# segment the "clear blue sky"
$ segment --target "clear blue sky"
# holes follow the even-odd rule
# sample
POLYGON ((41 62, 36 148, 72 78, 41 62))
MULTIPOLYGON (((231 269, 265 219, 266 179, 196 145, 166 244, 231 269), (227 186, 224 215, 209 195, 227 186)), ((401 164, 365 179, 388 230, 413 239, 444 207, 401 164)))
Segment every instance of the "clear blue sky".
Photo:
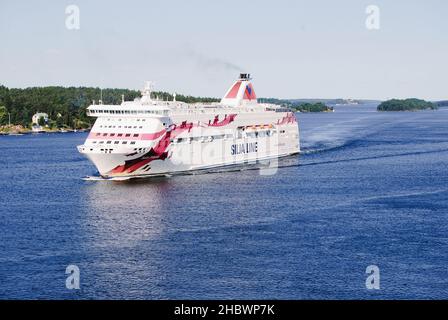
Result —
POLYGON ((155 80, 157 89, 206 96, 222 96, 240 69, 252 73, 257 96, 287 98, 331 98, 342 97, 384 99, 395 97, 416 97, 428 99, 448 99, 448 0, 394 0, 288 1, 284 0, 268 1, 179 1, 48 1, 0 0, 0 84, 12 87, 59 85, 116 87, 139 89, 145 80, 155 80), (365 28, 366 5, 375 4, 380 8, 381 30, 370 31, 365 28), (80 30, 68 30, 65 25, 65 7, 74 3, 80 7, 80 30))

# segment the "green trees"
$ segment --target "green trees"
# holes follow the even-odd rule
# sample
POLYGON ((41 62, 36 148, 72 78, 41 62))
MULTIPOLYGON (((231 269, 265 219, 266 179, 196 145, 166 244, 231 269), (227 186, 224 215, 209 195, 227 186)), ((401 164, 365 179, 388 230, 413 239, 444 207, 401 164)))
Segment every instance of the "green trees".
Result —
POLYGON ((0 106, 0 125, 4 125, 8 124, 8 111, 5 106, 0 106))
POLYGON ((39 117, 38 121, 38 125, 43 126, 47 125, 46 124, 45 118, 42 116, 40 117, 39 117))
POLYGON ((55 123, 57 128, 62 128, 64 125, 64 121, 62 117, 62 116, 57 115, 56 121, 55 123))
POLYGON ((429 109, 437 109, 437 105, 427 101, 413 98, 411 99, 400 100, 398 99, 392 99, 381 103, 377 108, 378 111, 413 111, 429 109))
POLYGON ((298 111, 303 112, 329 112, 333 111, 333 108, 330 107, 321 102, 316 102, 318 103, 305 103, 299 104, 293 107, 298 111))

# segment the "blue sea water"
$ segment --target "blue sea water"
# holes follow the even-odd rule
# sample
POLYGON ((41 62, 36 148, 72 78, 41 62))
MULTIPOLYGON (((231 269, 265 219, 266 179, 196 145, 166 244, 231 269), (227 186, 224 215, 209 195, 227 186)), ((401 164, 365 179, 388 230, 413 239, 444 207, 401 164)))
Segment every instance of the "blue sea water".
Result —
POLYGON ((128 182, 85 181, 80 178, 96 173, 93 166, 77 152, 76 148, 86 137, 86 133, 14 136, 0 137, 0 299, 332 299, 447 299, 448 292, 448 109, 410 113, 377 113, 374 105, 336 107, 335 113, 298 114, 301 131, 302 155, 282 159, 275 174, 265 176, 258 170, 232 171, 128 182), (78 265, 81 273, 81 290, 67 290, 65 268, 71 264, 78 265), (380 290, 366 290, 366 268, 376 264, 380 270, 380 290))

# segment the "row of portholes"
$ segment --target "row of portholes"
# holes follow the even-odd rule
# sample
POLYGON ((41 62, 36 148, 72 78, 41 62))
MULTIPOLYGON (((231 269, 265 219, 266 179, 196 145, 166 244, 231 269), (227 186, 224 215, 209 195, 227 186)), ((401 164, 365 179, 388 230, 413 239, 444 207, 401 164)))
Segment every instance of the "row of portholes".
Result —
MULTIPOLYGON (((133 150, 139 153, 143 153, 146 152, 147 149, 145 148, 134 148, 133 150)), ((112 153, 114 149, 112 148, 108 149, 100 149, 101 152, 110 153, 112 153)), ((93 151, 93 149, 90 149, 90 151, 93 151)))
MULTIPOLYGON (((92 144, 112 144, 113 141, 113 143, 114 144, 120 144, 120 141, 114 141, 109 140, 107 141, 92 141, 92 144)), ((124 140, 125 141, 121 141, 121 144, 125 145, 128 144, 128 141, 124 140)), ((135 145, 136 143, 136 141, 130 141, 129 144, 131 145, 135 145)))
POLYGON ((100 134, 102 133, 96 133, 95 136, 97 137, 101 136, 105 137, 109 136, 110 137, 114 137, 116 135, 118 137, 131 137, 131 136, 135 138, 140 136, 140 134, 136 133, 135 134, 127 133, 106 133, 100 134))
POLYGON ((105 126, 101 125, 98 127, 103 128, 123 128, 127 129, 126 128, 130 129, 132 128, 137 129, 137 128, 141 129, 144 127, 142 126, 124 126, 108 125, 110 126, 103 125, 105 126))
MULTIPOLYGON (((137 118, 138 119, 132 118, 128 119, 125 119, 127 123, 128 122, 141 122, 139 121, 145 122, 146 120, 147 119, 143 119, 137 118)), ((122 118, 114 119, 109 118, 105 119, 105 120, 110 121, 116 121, 116 120, 120 121, 124 120, 122 118)), ((104 119, 102 120, 104 121, 104 119)))
POLYGON ((133 114, 151 114, 168 115, 168 110, 88 110, 88 115, 105 114, 128 114, 126 115, 133 114))

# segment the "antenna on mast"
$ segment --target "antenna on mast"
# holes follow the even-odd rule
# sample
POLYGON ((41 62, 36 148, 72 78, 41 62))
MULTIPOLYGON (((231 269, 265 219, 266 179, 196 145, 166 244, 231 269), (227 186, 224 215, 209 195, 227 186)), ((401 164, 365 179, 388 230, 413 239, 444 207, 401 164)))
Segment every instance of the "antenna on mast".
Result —
POLYGON ((143 90, 141 90, 142 97, 141 99, 142 103, 149 103, 151 100, 151 96, 153 92, 153 87, 154 83, 150 81, 146 81, 143 90))

